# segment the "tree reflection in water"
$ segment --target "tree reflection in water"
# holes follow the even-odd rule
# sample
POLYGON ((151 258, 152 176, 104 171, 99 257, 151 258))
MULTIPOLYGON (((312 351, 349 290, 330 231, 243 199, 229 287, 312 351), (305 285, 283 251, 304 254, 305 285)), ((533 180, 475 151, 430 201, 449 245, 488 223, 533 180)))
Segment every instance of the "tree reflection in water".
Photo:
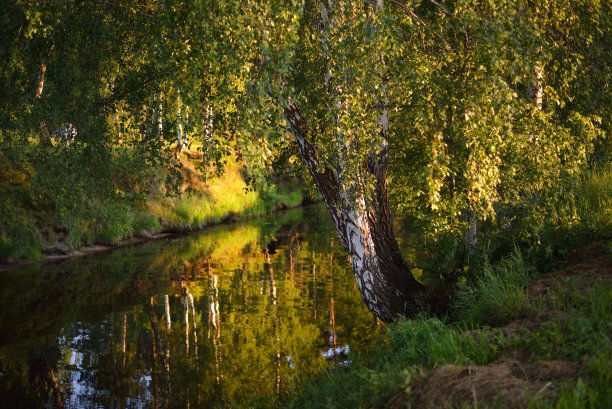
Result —
POLYGON ((342 249, 338 247, 332 228, 315 208, 305 217, 293 212, 258 224, 246 224, 214 229, 202 234, 157 242, 54 265, 35 265, 4 273, 0 288, 3 294, 19 294, 24 282, 30 283, 26 293, 0 301, 5 312, 0 319, 0 334, 15 334, 14 339, 0 338, 0 401, 19 399, 25 406, 40 407, 42 398, 52 408, 61 397, 66 407, 211 407, 274 406, 296 390, 299 381, 313 376, 334 362, 347 363, 349 351, 367 344, 374 334, 371 316, 363 304, 342 249), (45 360, 51 370, 30 378, 52 391, 44 396, 29 387, 28 376, 32 364, 41 355, 34 352, 50 343, 59 353, 45 360))

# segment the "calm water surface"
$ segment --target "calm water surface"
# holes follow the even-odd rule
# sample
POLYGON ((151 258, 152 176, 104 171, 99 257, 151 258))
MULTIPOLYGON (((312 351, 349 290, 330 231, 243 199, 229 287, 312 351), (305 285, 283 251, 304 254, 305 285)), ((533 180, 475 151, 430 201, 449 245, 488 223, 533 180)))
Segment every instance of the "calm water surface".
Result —
POLYGON ((217 228, 197 235, 159 240, 98 255, 52 263, 42 263, 0 272, 0 407, 135 408, 278 407, 304 381, 331 365, 349 365, 352 353, 368 344, 378 329, 362 301, 346 257, 323 208, 315 207, 293 211, 254 223, 217 228))

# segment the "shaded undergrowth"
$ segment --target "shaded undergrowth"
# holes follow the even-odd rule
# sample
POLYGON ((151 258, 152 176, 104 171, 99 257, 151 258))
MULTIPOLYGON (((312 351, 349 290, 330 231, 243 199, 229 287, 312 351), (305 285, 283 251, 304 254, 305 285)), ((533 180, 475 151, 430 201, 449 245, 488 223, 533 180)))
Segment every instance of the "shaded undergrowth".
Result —
POLYGON ((493 265, 488 259, 484 261, 473 281, 462 280, 458 285, 458 289, 455 295, 454 306, 463 321, 470 324, 496 325, 510 320, 529 316, 532 311, 532 307, 524 290, 536 273, 535 267, 527 262, 518 248, 514 248, 513 252, 507 257, 493 265))

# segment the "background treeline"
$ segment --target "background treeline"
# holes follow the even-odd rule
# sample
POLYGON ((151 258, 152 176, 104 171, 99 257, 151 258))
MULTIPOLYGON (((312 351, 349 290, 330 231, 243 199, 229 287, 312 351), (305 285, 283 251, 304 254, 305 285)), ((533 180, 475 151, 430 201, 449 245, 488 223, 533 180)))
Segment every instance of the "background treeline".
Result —
POLYGON ((282 165, 276 164, 270 149, 256 141, 241 147, 236 141, 238 95, 220 94, 215 90, 221 82, 240 87, 230 72, 221 73, 205 54, 213 51, 206 46, 217 34, 205 28, 205 5, 180 2, 134 1, 105 2, 91 1, 9 1, 0 12, 1 62, 0 83, 0 259, 41 257, 41 253, 64 253, 75 247, 97 243, 111 244, 136 234, 145 236, 164 230, 185 230, 245 215, 252 215, 302 203, 301 185, 282 165), (257 162, 244 160, 249 149, 257 152, 257 162))
POLYGON ((350 187, 369 151, 358 146, 376 146, 380 108, 389 109, 389 186, 393 209, 407 227, 426 232, 435 260, 425 260, 429 269, 447 273, 480 251, 494 252, 517 240, 539 248, 543 225, 581 226, 576 207, 585 196, 583 181, 595 170, 599 186, 609 185, 610 107, 610 4, 598 1, 456 1, 443 5, 429 1, 385 2, 384 10, 373 15, 369 2, 346 3, 323 41, 320 35, 320 9, 316 1, 252 1, 28 1, 8 1, 0 14, 0 258, 29 257, 96 242, 111 243, 139 232, 155 232, 165 228, 188 228, 235 215, 299 203, 301 192, 294 195, 290 172, 303 173, 278 106, 291 97, 314 119, 311 123, 323 160, 332 163, 339 157, 330 117, 333 108, 323 80, 327 69, 333 70, 334 87, 341 90, 348 112, 338 123, 352 151, 338 168, 350 187), (256 183, 258 190, 247 195, 230 195, 256 183), (215 191, 215 177, 227 167, 228 173, 215 191), (384 55, 385 75, 380 75, 380 55, 384 55), (187 189, 192 196, 171 197, 187 189), (231 196, 234 204, 220 204, 231 196))

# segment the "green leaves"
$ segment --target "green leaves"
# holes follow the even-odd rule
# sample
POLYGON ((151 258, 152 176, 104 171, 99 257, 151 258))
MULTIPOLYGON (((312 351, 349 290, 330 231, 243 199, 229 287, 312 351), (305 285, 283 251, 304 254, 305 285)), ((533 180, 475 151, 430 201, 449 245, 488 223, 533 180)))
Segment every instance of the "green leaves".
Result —
POLYGON ((597 0, 567 0, 478 2, 469 0, 455 1, 449 14, 429 2, 385 2, 381 10, 366 2, 334 1, 322 18, 320 1, 308 0, 159 2, 120 0, 113 2, 32 2, 13 0, 1 18, 3 68, 0 72, 0 130, 20 129, 22 138, 37 137, 42 119, 52 131, 63 123, 74 122, 84 143, 97 146, 136 146, 160 157, 174 145, 180 107, 189 114, 189 122, 183 117, 186 133, 209 154, 203 166, 218 166, 233 149, 241 154, 250 174, 265 175, 292 148, 283 119, 283 106, 296 100, 307 119, 323 165, 335 170, 351 192, 366 192, 373 187, 365 165, 389 143, 391 193, 398 212, 447 229, 464 228, 467 213, 493 219, 499 204, 516 204, 534 193, 553 196, 562 175, 576 174, 587 164, 596 145, 610 131, 609 94, 609 5, 597 0), (46 63, 47 75, 41 99, 33 99, 41 64, 46 63), (389 130, 381 134, 383 113, 388 120, 389 130), (536 103, 536 94, 542 96, 541 110, 536 103))
MULTIPOLYGON (((601 123, 589 115, 593 106, 579 113, 571 109, 579 107, 574 89, 583 78, 576 75, 589 53, 576 47, 577 43, 588 41, 601 22, 585 16, 585 5, 554 1, 532 5, 526 2, 499 2, 484 4, 463 1, 456 4, 452 18, 434 15, 421 19, 423 44, 413 43, 414 48, 401 47, 402 65, 397 67, 403 81, 397 85, 397 94, 409 97, 408 108, 393 113, 391 128, 393 151, 391 162, 395 183, 391 184, 395 205, 402 215, 415 217, 430 226, 446 225, 450 230, 467 224, 466 214, 473 210, 480 218, 495 217, 497 205, 517 205, 535 193, 550 200, 556 195, 562 175, 574 174, 585 166, 594 149, 593 144, 601 134, 601 123), (534 67, 543 66, 543 110, 534 105, 534 94, 540 84, 535 78, 534 67)), ((598 2, 591 2, 592 13, 600 7, 598 2)), ((407 33, 411 26, 405 25, 402 32, 407 33)), ((603 102, 593 93, 597 105, 603 102)))

